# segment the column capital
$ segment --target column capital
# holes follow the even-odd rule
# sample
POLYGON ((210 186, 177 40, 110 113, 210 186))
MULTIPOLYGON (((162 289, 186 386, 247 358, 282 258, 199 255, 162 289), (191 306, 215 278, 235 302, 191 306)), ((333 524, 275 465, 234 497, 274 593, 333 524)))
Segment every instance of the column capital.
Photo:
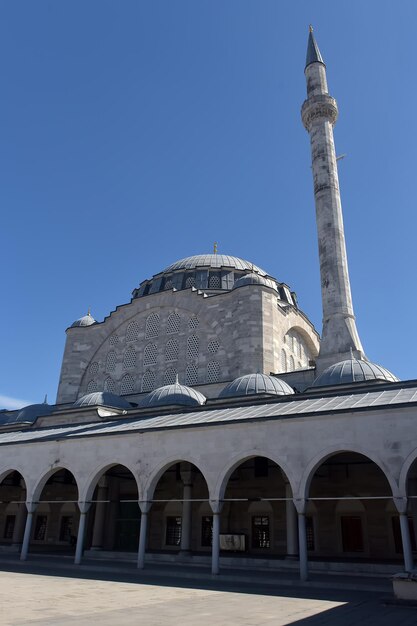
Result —
POLYGON ((222 501, 210 500, 209 503, 211 508, 214 515, 218 515, 221 513, 223 506, 224 503, 222 501))
POLYGON ((394 504, 399 514, 406 514, 407 512, 408 499, 404 496, 400 497, 393 497, 394 504))
POLYGON ((306 511, 307 504, 307 500, 302 498, 294 498, 293 501, 298 514, 301 515, 305 515, 306 511))
POLYGON ((91 506, 91 502, 80 502, 79 500, 78 505, 79 509, 81 514, 86 514, 90 508, 91 506))
POLYGON ((36 510, 38 503, 39 502, 26 501, 26 507, 29 514, 33 514, 36 510))
POLYGON ((146 501, 138 501, 138 504, 142 514, 148 514, 150 511, 152 504, 152 502, 146 501))

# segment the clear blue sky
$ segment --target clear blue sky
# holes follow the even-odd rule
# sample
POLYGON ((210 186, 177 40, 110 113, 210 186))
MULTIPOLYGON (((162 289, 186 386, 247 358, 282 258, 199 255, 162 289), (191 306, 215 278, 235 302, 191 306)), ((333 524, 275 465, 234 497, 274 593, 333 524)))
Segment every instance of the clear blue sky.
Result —
POLYGON ((240 256, 256 263, 297 292, 301 309, 321 328, 320 288, 308 135, 301 125, 300 108, 305 96, 304 64, 309 22, 314 25, 316 37, 327 65, 330 93, 338 100, 340 115, 335 131, 337 154, 348 154, 339 167, 354 304, 360 334, 368 357, 405 379, 417 377, 415 313, 417 309, 415 281, 417 191, 415 41, 417 29, 417 6, 414 0, 321 1, 233 0, 60 0, 0 1, 0 159, 1 253, 0 395, 27 402, 55 400, 66 327, 90 308, 99 321, 119 304, 129 301, 132 288, 178 258, 211 251, 214 240, 219 242, 219 252, 240 256))

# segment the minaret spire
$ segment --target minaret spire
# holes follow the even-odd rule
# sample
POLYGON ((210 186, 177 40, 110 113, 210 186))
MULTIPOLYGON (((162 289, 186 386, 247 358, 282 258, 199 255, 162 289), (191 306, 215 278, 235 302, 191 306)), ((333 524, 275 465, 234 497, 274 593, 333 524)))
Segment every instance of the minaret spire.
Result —
POLYGON ((318 374, 324 368, 335 362, 350 358, 351 351, 355 358, 365 358, 363 350, 356 326, 353 308, 348 268, 337 166, 333 134, 333 128, 338 116, 337 102, 328 93, 326 70, 319 48, 310 27, 307 51, 305 73, 307 84, 307 98, 302 107, 302 121, 310 136, 312 157, 312 165, 318 236, 323 312, 323 325, 321 345, 317 363, 318 374))

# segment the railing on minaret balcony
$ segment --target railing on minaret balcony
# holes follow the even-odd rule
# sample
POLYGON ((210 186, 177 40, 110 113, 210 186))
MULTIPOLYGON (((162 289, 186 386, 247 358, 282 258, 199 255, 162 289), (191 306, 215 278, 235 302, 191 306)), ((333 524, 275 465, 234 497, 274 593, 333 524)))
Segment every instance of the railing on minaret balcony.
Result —
POLYGON ((333 128, 338 116, 337 101, 328 94, 326 68, 310 26, 305 72, 307 84, 307 98, 303 104, 301 112, 303 123, 310 136, 312 157, 312 162, 320 267, 323 316, 323 323, 321 345, 317 363, 317 374, 333 363, 350 358, 351 352, 355 358, 361 359, 365 357, 356 326, 351 294, 337 166, 333 133, 333 128))

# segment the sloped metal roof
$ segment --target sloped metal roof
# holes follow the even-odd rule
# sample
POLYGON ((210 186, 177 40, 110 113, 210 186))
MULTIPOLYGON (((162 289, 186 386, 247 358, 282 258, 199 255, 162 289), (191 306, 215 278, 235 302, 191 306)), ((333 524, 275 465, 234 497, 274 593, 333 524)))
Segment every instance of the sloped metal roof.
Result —
POLYGON ((342 411, 354 411, 372 408, 379 408, 404 404, 417 403, 417 385, 409 387, 325 397, 285 398, 273 403, 251 406, 223 408, 145 417, 132 417, 102 422, 50 427, 0 433, 0 445, 16 444, 47 441, 51 439, 73 439, 94 436, 106 436, 164 429, 207 426, 246 421, 268 419, 282 419, 288 417, 305 417, 309 415, 336 413, 342 411))

